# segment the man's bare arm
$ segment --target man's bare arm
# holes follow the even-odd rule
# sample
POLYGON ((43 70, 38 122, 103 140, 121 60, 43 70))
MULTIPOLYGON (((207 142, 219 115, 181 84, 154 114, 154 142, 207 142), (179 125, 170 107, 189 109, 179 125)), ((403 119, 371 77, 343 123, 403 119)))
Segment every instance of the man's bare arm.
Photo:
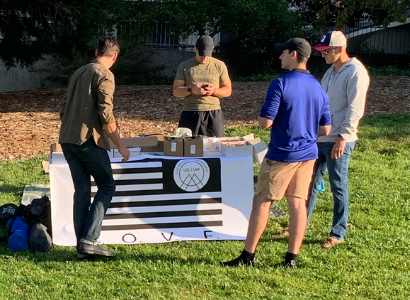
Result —
POLYGON ((186 82, 183 80, 175 80, 173 86, 173 95, 176 97, 185 97, 191 94, 201 95, 205 95, 207 94, 205 89, 201 88, 203 86, 199 84, 198 84, 190 86, 185 86, 186 82), (189 87, 191 88, 191 92, 189 91, 189 87))
POLYGON ((230 80, 221 83, 219 88, 216 88, 213 84, 209 84, 209 86, 205 88, 206 94, 209 95, 215 96, 219 98, 223 98, 228 97, 232 94, 232 84, 230 80))
POLYGON ((319 126, 319 131, 318 136, 324 136, 329 135, 329 134, 331 130, 331 125, 327 125, 325 126, 319 126))
POLYGON ((272 120, 265 118, 259 116, 258 118, 259 126, 261 129, 265 129, 271 127, 273 124, 273 120, 272 120))
POLYGON ((116 146, 121 155, 122 155, 123 159, 122 161, 127 161, 130 157, 130 153, 128 149, 124 147, 121 143, 120 137, 118 133, 118 127, 116 122, 114 122, 110 123, 104 124, 104 130, 106 131, 110 138, 116 146))

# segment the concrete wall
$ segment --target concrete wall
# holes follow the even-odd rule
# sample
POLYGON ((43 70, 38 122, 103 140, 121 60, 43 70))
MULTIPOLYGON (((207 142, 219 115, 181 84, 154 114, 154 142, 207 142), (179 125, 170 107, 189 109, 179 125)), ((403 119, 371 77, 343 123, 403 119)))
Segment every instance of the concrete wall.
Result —
POLYGON ((181 51, 175 50, 164 50, 158 49, 159 50, 156 50, 157 57, 156 55, 155 63, 160 66, 165 66, 165 68, 163 72, 163 75, 169 77, 175 77, 177 69, 180 63, 186 60, 195 56, 195 52, 182 50, 181 51))
MULTIPOLYGON (((27 68, 14 67, 7 70, 7 69, 2 61, 0 59, 0 92, 16 91, 29 90, 33 90, 41 88, 55 88, 63 86, 61 83, 57 83, 46 79, 50 74, 44 73, 30 72, 27 68)), ((43 65, 46 61, 41 61, 37 63, 36 62, 35 66, 39 66, 43 65)))
MULTIPOLYGON (((31 72, 25 68, 15 67, 8 70, 0 60, 0 92, 31 90, 42 88, 53 88, 64 87, 61 83, 52 81, 47 79, 51 74, 45 73, 31 72)), ((165 76, 174 78, 178 67, 181 62, 194 56, 195 52, 191 51, 165 50, 156 50, 155 64, 166 67, 162 74, 165 76)), ((39 66, 46 64, 46 61, 40 61, 34 65, 39 66)))

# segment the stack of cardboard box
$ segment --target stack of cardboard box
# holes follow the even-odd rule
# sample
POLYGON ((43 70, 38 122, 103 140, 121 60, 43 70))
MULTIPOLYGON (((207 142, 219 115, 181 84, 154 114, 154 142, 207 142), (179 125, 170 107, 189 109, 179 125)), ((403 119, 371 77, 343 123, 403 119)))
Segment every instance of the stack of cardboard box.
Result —
POLYGON ((177 137, 166 137, 164 140, 164 155, 169 156, 200 157, 204 156, 203 143, 203 138, 200 136, 195 136, 193 137, 183 137, 185 138, 177 137))
MULTIPOLYGON (((167 156, 188 157, 204 157, 204 151, 203 140, 202 136, 186 137, 182 138, 178 137, 164 137, 163 134, 155 132, 156 133, 147 133, 140 136, 134 137, 121 138, 121 143, 131 151, 131 158, 143 154, 158 154, 167 156)), ((248 156, 253 156, 254 163, 261 163, 267 151, 266 144, 258 138, 255 138, 253 134, 242 137, 226 137, 217 139, 217 151, 227 157, 248 156)), ((58 143, 52 143, 50 147, 50 154, 49 163, 57 164, 62 163, 66 163, 61 147, 58 143)), ((115 145, 110 141, 110 150, 108 151, 110 158, 121 157, 115 145)), ((47 166, 47 162, 43 162, 43 166, 46 172, 47 166)))

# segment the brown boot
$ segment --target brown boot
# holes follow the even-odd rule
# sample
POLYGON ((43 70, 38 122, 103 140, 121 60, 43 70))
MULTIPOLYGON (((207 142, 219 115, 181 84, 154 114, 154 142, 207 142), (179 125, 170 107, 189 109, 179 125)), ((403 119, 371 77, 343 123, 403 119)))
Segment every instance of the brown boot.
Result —
POLYGON ((338 245, 339 244, 344 243, 344 240, 339 240, 335 238, 329 237, 323 242, 322 241, 321 247, 324 248, 330 249, 331 248, 338 245))
POLYGON ((289 232, 288 229, 284 229, 286 230, 282 230, 279 234, 276 234, 272 235, 272 238, 284 238, 289 236, 289 232))

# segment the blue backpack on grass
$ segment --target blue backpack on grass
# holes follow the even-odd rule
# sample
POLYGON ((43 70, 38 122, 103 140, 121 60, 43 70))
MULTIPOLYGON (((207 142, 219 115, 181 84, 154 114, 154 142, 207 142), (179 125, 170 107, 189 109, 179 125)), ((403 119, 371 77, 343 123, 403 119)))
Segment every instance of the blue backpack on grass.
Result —
POLYGON ((30 230, 26 221, 25 217, 13 217, 7 222, 6 227, 9 232, 8 245, 11 250, 16 251, 23 250, 27 250, 29 245, 28 242, 29 242, 30 230))

